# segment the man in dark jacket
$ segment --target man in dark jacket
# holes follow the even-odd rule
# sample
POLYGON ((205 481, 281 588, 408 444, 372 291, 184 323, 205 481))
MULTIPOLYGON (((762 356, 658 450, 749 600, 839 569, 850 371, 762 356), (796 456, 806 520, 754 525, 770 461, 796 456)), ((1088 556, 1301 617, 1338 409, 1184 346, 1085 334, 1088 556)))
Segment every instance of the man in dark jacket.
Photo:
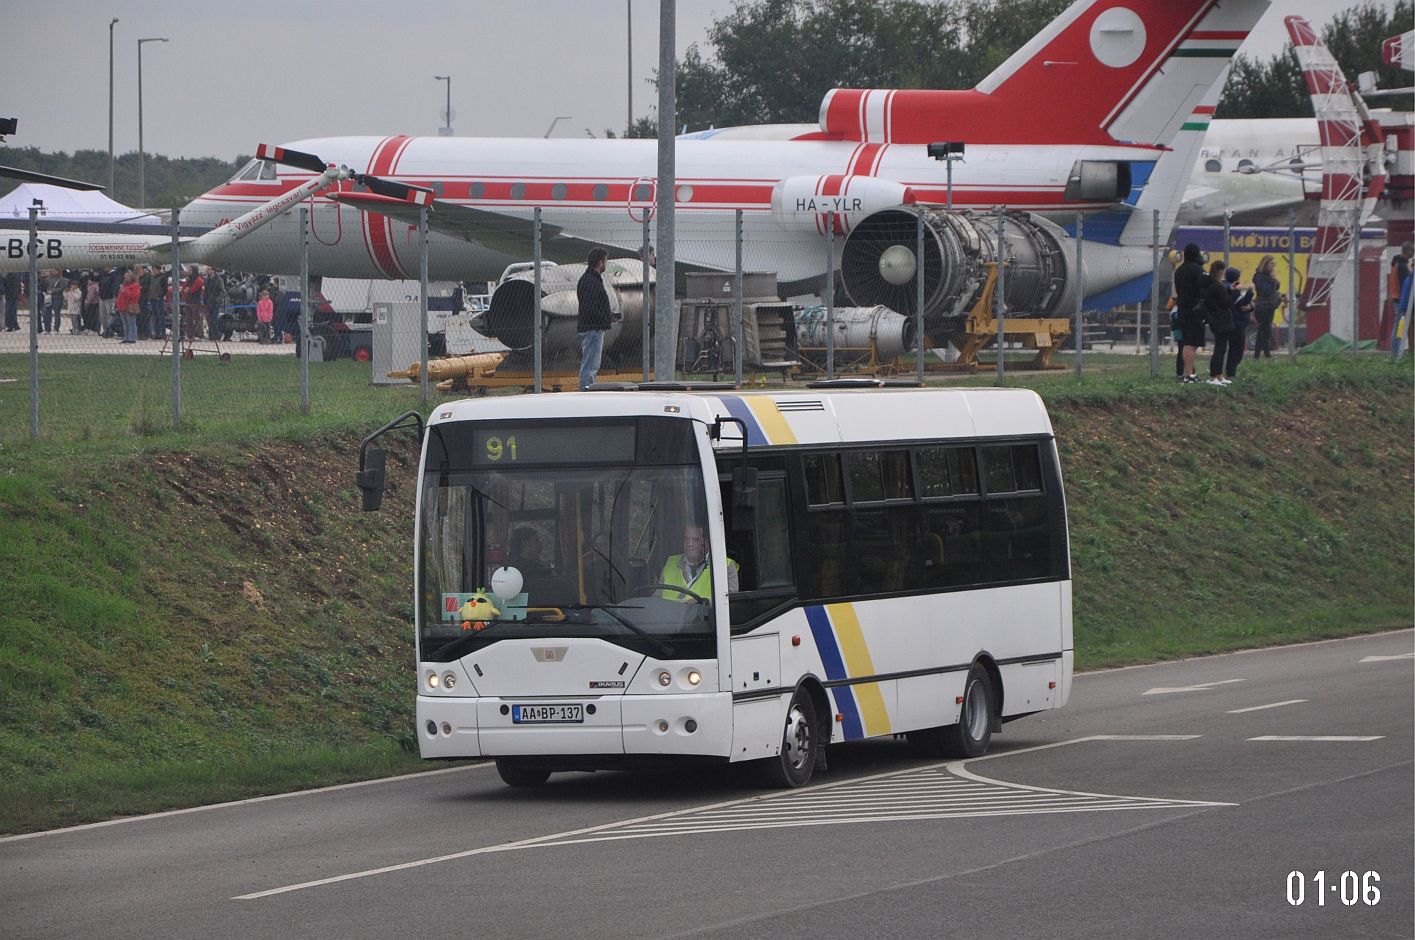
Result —
POLYGON ((1184 260, 1173 276, 1180 337, 1178 341, 1183 362, 1183 382, 1192 384, 1198 382, 1194 363, 1196 350, 1204 346, 1205 317, 1203 313, 1202 294, 1207 278, 1203 266, 1203 255, 1196 243, 1188 243, 1184 249, 1184 260))
POLYGON ((609 298, 601 277, 606 268, 607 254, 604 248, 593 248, 587 256, 587 268, 577 284, 578 314, 577 328, 581 347, 581 360, 579 374, 579 389, 584 390, 596 382, 596 374, 600 366, 603 350, 604 332, 610 328, 612 320, 609 298))
POLYGON ((22 291, 20 274, 16 272, 9 272, 4 277, 4 300, 5 304, 4 317, 4 328, 6 332, 18 331, 18 305, 22 291))

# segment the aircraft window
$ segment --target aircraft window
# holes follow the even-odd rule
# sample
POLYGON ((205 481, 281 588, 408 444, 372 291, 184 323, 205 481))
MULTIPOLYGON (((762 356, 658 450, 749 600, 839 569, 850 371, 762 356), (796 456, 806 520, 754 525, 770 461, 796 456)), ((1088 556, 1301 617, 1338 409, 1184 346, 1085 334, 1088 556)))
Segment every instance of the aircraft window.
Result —
POLYGON ((472 183, 470 187, 470 198, 475 199, 480 199, 484 197, 485 189, 485 183, 478 181, 472 183))
POLYGON ((525 197, 526 187, 524 183, 518 182, 512 184, 510 188, 510 198, 514 200, 520 200, 525 197))
POLYGON ((444 183, 440 181, 434 181, 428 186, 432 191, 435 198, 442 198, 444 194, 445 188, 444 183))
POLYGON ((1299 156, 1295 156, 1289 160, 1289 165, 1294 169, 1299 171, 1303 168, 1304 160, 1299 156))
POLYGON ((277 177, 277 169, 274 163, 266 161, 261 161, 260 168, 259 179, 274 181, 277 177))
POLYGON ((244 179, 246 176, 259 161, 253 159, 239 169, 229 178, 228 182, 235 182, 244 179))
POLYGON ((1238 170, 1243 170, 1254 166, 1254 161, 1245 158, 1240 160, 1237 165, 1238 170))
POLYGON ((1216 173, 1222 171, 1222 165, 1220 161, 1216 159, 1211 159, 1205 162, 1205 171, 1211 173, 1216 173))
POLYGON ((634 186, 632 200, 640 202, 648 202, 652 197, 652 187, 646 183, 641 183, 634 186))
POLYGON ((562 200, 566 198, 567 192, 567 186, 563 183, 556 183, 552 188, 551 194, 553 199, 562 200))
POLYGON ((693 195, 693 190, 691 186, 684 186, 677 187, 676 196, 677 200, 684 203, 691 202, 693 195))
POLYGON ((608 188, 606 184, 601 183, 594 186, 592 193, 593 198, 598 201, 603 201, 607 199, 608 193, 608 188))

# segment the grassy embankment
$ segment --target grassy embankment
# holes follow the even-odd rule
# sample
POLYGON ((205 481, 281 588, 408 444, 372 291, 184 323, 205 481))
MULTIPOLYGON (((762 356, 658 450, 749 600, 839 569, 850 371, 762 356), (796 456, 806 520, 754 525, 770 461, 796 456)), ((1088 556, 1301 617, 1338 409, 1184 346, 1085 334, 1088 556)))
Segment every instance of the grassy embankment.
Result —
MULTIPOLYGON (((189 363, 183 431, 168 431, 167 373, 112 368, 95 384, 93 364, 45 359, 45 437, 27 443, 27 384, 0 384, 0 725, 0 831, 22 831, 416 769, 411 726, 410 550, 411 494, 408 465, 394 465, 384 512, 360 515, 351 479, 360 435, 418 400, 412 390, 370 390, 365 367, 333 362, 313 368, 316 417, 301 417, 289 362, 189 363)), ((1047 398, 1060 443, 1072 522, 1077 663, 1086 668, 1412 625, 1412 379, 1410 367, 1372 358, 1282 360, 1246 367, 1241 383, 1225 391, 1150 380, 1142 359, 1089 355, 1084 380, 1060 373, 1012 376, 1047 398)), ((23 358, 0 356, 0 377, 25 375, 23 358)))

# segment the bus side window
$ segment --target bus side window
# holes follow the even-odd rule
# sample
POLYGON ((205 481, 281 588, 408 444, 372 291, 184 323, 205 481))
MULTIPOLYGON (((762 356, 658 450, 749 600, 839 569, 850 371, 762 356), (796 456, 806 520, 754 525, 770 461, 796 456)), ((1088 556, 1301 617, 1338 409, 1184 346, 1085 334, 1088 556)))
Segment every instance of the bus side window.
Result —
MULTIPOLYGON (((727 539, 727 556, 739 565, 739 592, 790 588, 793 584, 787 510, 786 483, 784 479, 767 477, 759 481, 756 528, 747 532, 732 532, 729 519, 727 539)), ((730 487, 724 483, 724 505, 729 505, 730 487)))

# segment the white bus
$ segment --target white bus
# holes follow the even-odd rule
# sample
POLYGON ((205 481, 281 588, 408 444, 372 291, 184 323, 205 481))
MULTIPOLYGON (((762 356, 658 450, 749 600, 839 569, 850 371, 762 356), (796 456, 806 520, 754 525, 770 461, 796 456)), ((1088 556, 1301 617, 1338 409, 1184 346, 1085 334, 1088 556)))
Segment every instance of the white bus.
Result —
MULTIPOLYGON (((424 759, 491 757, 508 785, 535 786, 557 771, 653 766, 668 761, 757 762, 776 786, 801 786, 824 764, 827 744, 901 733, 929 753, 978 757, 1004 722, 1066 703, 1073 669, 1070 568, 1065 502, 1050 420, 1039 397, 1027 390, 830 389, 755 393, 658 387, 469 400, 436 406, 423 434, 416 513, 417 734, 424 759)), ((374 447, 360 462, 367 509, 381 499, 384 452, 374 447)), ((416 412, 399 420, 423 431, 416 412)))

